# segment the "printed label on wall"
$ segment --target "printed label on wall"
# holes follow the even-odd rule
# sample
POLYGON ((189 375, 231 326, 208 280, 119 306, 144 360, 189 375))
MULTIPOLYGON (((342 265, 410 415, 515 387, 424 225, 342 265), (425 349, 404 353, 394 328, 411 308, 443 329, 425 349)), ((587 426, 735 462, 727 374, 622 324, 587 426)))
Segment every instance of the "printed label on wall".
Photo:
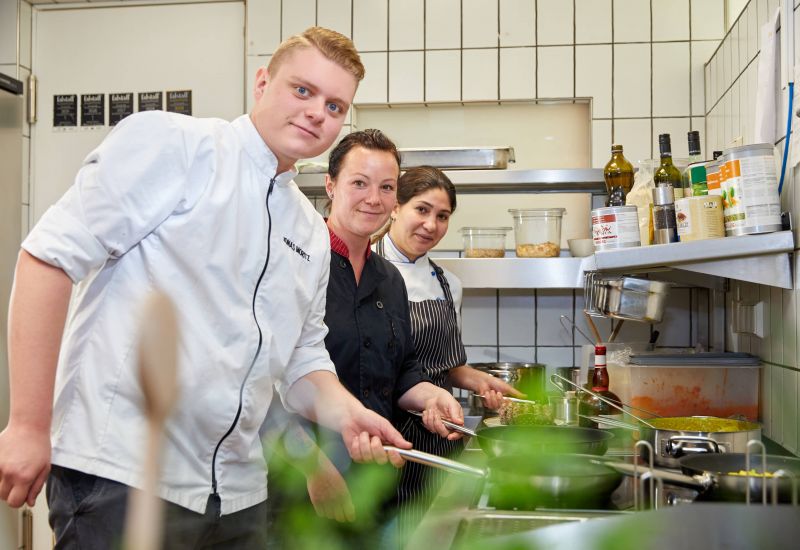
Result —
POLYGON ((156 91, 154 92, 140 92, 138 95, 138 108, 139 112, 157 110, 163 110, 162 91, 156 91))
POLYGON ((54 95, 53 118, 53 126, 54 130, 67 130, 76 128, 78 116, 77 105, 77 94, 66 94, 64 95, 54 95))
POLYGON ((105 124, 105 94, 96 93, 98 94, 81 94, 81 127, 103 127, 105 124))
POLYGON ((167 91, 167 111, 192 116, 192 90, 181 90, 179 91, 167 91))
POLYGON ((123 119, 133 113, 133 93, 111 93, 109 99, 109 126, 114 126, 123 119))

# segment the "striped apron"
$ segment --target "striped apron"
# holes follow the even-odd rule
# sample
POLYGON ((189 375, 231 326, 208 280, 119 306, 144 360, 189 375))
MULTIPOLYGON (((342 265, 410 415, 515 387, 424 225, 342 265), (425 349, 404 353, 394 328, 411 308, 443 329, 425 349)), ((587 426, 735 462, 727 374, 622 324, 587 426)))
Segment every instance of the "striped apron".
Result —
MULTIPOLYGON (((466 356, 449 285, 441 268, 429 260, 444 293, 446 300, 431 299, 418 302, 409 302, 411 325, 417 359, 434 384, 452 391, 447 375, 450 369, 466 363, 466 356)), ((398 518, 401 538, 406 539, 418 524, 444 480, 445 473, 440 470, 411 462, 407 462, 399 471, 400 479, 397 492, 398 518)), ((450 456, 463 450, 462 440, 450 441, 428 431, 418 418, 407 415, 401 421, 400 430, 404 437, 413 444, 413 448, 441 456, 450 456)))

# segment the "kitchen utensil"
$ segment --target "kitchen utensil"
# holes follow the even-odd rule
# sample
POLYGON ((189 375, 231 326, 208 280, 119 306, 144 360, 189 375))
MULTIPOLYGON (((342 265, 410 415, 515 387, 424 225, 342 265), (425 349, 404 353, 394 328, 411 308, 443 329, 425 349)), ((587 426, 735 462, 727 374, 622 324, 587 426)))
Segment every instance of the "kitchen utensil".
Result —
POLYGON ((746 451, 748 441, 761 439, 761 426, 757 423, 710 417, 695 416, 697 417, 666 417, 649 419, 649 424, 640 428, 640 438, 651 443, 655 451, 655 461, 657 465, 669 467, 678 467, 680 458, 689 455, 703 453, 741 453, 746 451), (698 429, 694 424, 704 419, 716 423, 723 422, 731 425, 698 429), (685 422, 686 429, 682 429, 681 422, 685 422))
MULTIPOLYGON (((774 482, 778 487, 778 502, 792 502, 792 481, 794 476, 795 486, 800 473, 800 459, 770 455, 766 455, 766 472, 773 473, 780 471, 787 473, 787 477, 779 477, 778 481, 758 475, 732 475, 746 469, 746 455, 742 453, 724 453, 720 454, 687 456, 679 460, 679 465, 683 474, 656 468, 644 470, 638 465, 638 473, 644 478, 652 477, 674 485, 692 488, 700 491, 699 500, 746 502, 749 483, 751 495, 762 495, 762 485, 766 479, 767 494, 774 482)), ((601 463, 627 475, 634 475, 635 465, 595 458, 594 462, 601 463)), ((758 474, 763 472, 760 461, 755 459, 750 466, 758 474)))
POLYGON ((162 293, 153 293, 145 303, 139 346, 139 375, 144 399, 143 404, 147 420, 147 439, 144 458, 142 490, 131 490, 130 494, 126 521, 125 548, 137 550, 153 550, 161 547, 162 521, 162 502, 156 495, 164 423, 169 415, 178 393, 176 373, 178 332, 176 313, 170 299, 162 293))
POLYGON ((592 318, 588 312, 584 312, 585 317, 588 325, 591 331, 595 338, 595 344, 599 344, 603 341, 599 331, 596 326, 592 318))
POLYGON ((415 450, 407 450, 389 446, 383 446, 388 451, 396 451, 407 460, 449 471, 483 478, 491 483, 491 498, 494 505, 502 509, 531 509, 542 505, 558 508, 570 508, 595 505, 606 501, 622 481, 622 475, 604 463, 594 463, 592 455, 569 454, 554 456, 504 456, 490 459, 486 469, 478 468, 434 455, 415 450))
MULTIPOLYGON (((487 362, 485 363, 469 363, 472 367, 507 382, 523 393, 533 401, 547 402, 545 389, 546 381, 546 366, 542 364, 515 362, 487 362)), ((471 414, 492 414, 485 407, 480 396, 471 391, 467 402, 471 414)))
POLYGON ((505 256, 505 243, 507 233, 513 228, 509 227, 461 227, 460 231, 463 237, 463 252, 465 257, 470 258, 501 258, 505 256))
POLYGON ((621 320, 618 320, 613 329, 609 337, 608 342, 609 343, 613 343, 616 339, 619 333, 624 322, 624 319, 619 319, 621 320))
POLYGON ((578 400, 574 391, 568 391, 561 395, 549 396, 551 408, 553 412, 554 423, 559 426, 577 426, 578 422, 578 400))
POLYGON ((573 329, 586 339, 591 345, 596 343, 587 335, 583 332, 571 318, 566 315, 560 315, 560 322, 565 329, 569 330, 573 329), (567 324, 569 325, 565 324, 565 320, 567 324))
POLYGON ((412 167, 423 166, 433 166, 442 170, 465 169, 506 169, 509 163, 515 162, 515 155, 513 147, 508 146, 502 147, 495 146, 491 147, 441 147, 419 148, 398 148, 401 161, 401 168, 405 170, 412 167))
MULTIPOLYGON (((540 404, 535 401, 518 398, 507 396, 503 396, 503 400, 519 403, 536 405, 540 404)), ((477 395, 482 399, 486 400, 487 398, 483 395, 477 395)))

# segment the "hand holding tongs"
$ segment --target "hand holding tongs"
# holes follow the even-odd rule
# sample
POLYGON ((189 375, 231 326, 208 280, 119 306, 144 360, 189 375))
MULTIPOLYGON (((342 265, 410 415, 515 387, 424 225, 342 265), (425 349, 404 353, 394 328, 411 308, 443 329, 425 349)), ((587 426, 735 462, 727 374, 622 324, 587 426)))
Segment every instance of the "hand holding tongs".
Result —
MULTIPOLYGON (((477 435, 475 431, 468 428, 462 425, 457 424, 449 421, 442 418, 441 421, 447 428, 465 435, 473 436, 477 435)), ((423 414, 421 411, 407 410, 408 413, 422 418, 423 414)))

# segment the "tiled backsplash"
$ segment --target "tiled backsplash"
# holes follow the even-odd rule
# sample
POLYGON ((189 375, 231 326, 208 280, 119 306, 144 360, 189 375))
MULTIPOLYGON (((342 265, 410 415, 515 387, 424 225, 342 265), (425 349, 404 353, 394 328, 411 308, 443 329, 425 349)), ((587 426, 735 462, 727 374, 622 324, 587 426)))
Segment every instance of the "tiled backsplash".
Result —
MULTIPOLYGON (((727 297, 727 311, 732 312, 738 303, 749 305, 764 302, 764 338, 746 334, 735 334, 729 326, 726 340, 731 350, 749 352, 760 356, 765 362, 761 378, 761 414, 766 434, 791 451, 800 454, 800 423, 798 419, 798 401, 800 397, 800 362, 797 357, 800 326, 798 319, 798 255, 796 249, 794 271, 795 276, 794 291, 733 281, 727 297)), ((778 8, 779 0, 750 0, 745 5, 721 44, 705 67, 707 144, 710 150, 720 150, 741 139, 741 144, 753 144, 761 28, 778 8)), ((781 200, 782 209, 791 212, 796 227, 800 217, 800 193, 794 189, 800 182, 800 173, 788 167, 781 200)), ((777 107, 775 146, 776 155, 783 155, 788 104, 788 93, 781 83, 776 98, 777 107)), ((795 63, 800 62, 800 10, 796 9, 800 2, 794 0, 795 63)), ((800 235, 795 226, 795 243, 800 235)), ((797 139, 797 131, 792 133, 792 140, 797 139)), ((797 117, 792 125, 797 128, 797 117)))

